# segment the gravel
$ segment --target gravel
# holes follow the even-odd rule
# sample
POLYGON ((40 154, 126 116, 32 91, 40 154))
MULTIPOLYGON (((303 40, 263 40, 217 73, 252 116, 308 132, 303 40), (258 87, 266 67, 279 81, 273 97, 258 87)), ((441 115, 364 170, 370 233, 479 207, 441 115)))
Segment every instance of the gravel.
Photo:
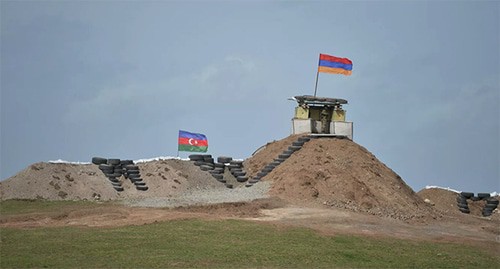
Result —
POLYGON ((183 206, 188 206, 204 204, 230 203, 239 202, 249 202, 258 199, 266 198, 270 197, 267 193, 270 188, 270 182, 260 182, 250 187, 245 187, 244 184, 233 189, 224 188, 191 190, 184 192, 174 197, 153 197, 137 199, 126 199, 121 201, 121 203, 128 206, 143 207, 162 207, 171 208, 183 206))

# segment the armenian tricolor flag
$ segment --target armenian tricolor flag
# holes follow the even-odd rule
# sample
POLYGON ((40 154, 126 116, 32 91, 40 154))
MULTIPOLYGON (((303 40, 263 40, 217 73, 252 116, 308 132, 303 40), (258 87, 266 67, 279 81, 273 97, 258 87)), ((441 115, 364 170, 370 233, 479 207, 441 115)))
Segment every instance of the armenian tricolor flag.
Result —
POLYGON ((179 130, 178 145, 178 150, 180 151, 203 152, 207 152, 208 148, 208 142, 207 137, 203 134, 196 133, 192 133, 185 131, 179 130))
POLYGON ((338 74, 351 75, 352 71, 352 61, 346 58, 341 58, 324 54, 320 54, 319 60, 318 71, 319 72, 338 74))

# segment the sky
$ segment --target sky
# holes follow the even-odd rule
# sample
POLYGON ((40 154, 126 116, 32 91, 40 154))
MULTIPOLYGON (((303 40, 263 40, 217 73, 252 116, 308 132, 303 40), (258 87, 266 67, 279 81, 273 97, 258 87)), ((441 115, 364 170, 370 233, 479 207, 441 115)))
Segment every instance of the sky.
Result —
MULTIPOLYGON (((402 177, 413 190, 418 191, 428 185, 447 187, 463 191, 482 192, 500 191, 500 67, 500 2, 493 1, 0 1, 0 84, 1 88, 0 173, 2 181, 33 163, 58 159, 89 162, 93 156, 127 159, 139 159, 160 156, 177 156, 177 138, 179 129, 206 134, 209 142, 209 155, 247 159, 259 146, 290 135, 295 102, 286 99, 292 96, 313 94, 319 53, 350 58, 354 63, 352 76, 320 73, 317 96, 348 99, 347 120, 354 122, 354 141, 366 148, 402 177)), ((179 157, 187 157, 189 153, 181 152, 179 157)))

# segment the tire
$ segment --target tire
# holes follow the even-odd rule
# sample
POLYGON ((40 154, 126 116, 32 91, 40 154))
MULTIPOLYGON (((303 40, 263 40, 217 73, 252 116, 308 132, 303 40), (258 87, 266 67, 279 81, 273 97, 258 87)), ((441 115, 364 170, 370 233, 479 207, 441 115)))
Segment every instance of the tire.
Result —
POLYGON ((248 181, 248 177, 244 176, 239 176, 235 179, 239 182, 244 182, 248 181))
POLYGON ((189 155, 188 158, 192 161, 202 161, 204 159, 204 155, 198 154, 191 154, 193 155, 189 155))
POLYGON ((474 193, 470 192, 461 192, 461 195, 466 198, 469 199, 474 196, 474 193))
POLYGON ((139 174, 128 174, 128 178, 130 179, 134 179, 139 178, 142 176, 139 174))
POLYGON ((304 142, 303 142, 295 141, 297 142, 292 142, 292 146, 298 146, 302 147, 304 144, 304 142))
POLYGON ((137 182, 141 182, 142 180, 142 178, 129 178, 129 179, 132 183, 137 182))
POLYGON ((107 162, 107 164, 112 165, 116 165, 120 164, 120 159, 108 159, 107 162))
POLYGON ((482 199, 480 197, 474 196, 470 198, 472 201, 479 201, 482 199))
POLYGON ((92 163, 96 165, 105 164, 107 164, 107 159, 105 158, 97 157, 93 157, 92 159, 92 163))
POLYGON ((227 183, 224 185, 228 188, 232 189, 233 187, 233 185, 229 183, 227 183))
POLYGON ((126 165, 125 168, 127 171, 132 170, 139 170, 139 167, 136 165, 126 165))
POLYGON ((274 161, 270 163, 270 165, 274 165, 276 167, 280 165, 282 163, 278 161, 274 161))
POLYGON ((200 168, 202 171, 206 171, 213 170, 214 168, 214 167, 207 165, 201 165, 200 168))
POLYGON ((113 187, 116 191, 120 192, 124 191, 124 188, 120 186, 113 186, 113 187))
POLYGON ((227 181, 226 180, 222 178, 220 179, 216 178, 217 180, 218 181, 222 183, 226 183, 227 181))
POLYGON ((290 146, 289 145, 288 150, 290 150, 294 152, 299 150, 303 147, 299 146, 290 146))
POLYGON ((138 174, 141 172, 138 170, 127 170, 127 174, 131 175, 134 174, 138 174))
POLYGON ((288 154, 282 154, 278 155, 278 158, 282 159, 286 159, 290 157, 292 155, 288 154))
POLYGON ((491 216, 492 212, 490 211, 485 211, 487 212, 483 211, 482 214, 482 216, 487 217, 491 216))
POLYGON ((241 172, 237 172, 233 173, 233 176, 238 177, 242 176, 246 176, 246 172, 242 171, 241 172))
POLYGON ((271 172, 274 168, 275 167, 267 167, 266 165, 266 167, 262 169, 262 172, 266 172, 267 173, 271 172))
POLYGON ((224 169, 225 168, 225 164, 223 163, 214 163, 214 167, 216 168, 220 168, 224 169))
POLYGON ((258 175, 257 176, 261 178, 266 176, 268 173, 266 172, 260 172, 256 174, 258 175))
POLYGON ((214 164, 214 159, 210 157, 211 158, 204 158, 204 161, 207 163, 214 164))
POLYGON ((464 208, 468 209, 469 208, 467 203, 459 203, 456 205, 460 208, 464 208))
POLYGON ((498 200, 495 198, 490 198, 488 199, 487 200, 487 204, 494 204, 498 205, 499 204, 499 200, 498 200))
POLYGON ((145 191, 149 189, 148 188, 147 186, 136 186, 136 189, 141 191, 145 191))
POLYGON ((147 184, 145 182, 141 181, 138 181, 134 182, 134 185, 137 186, 144 186, 147 184))
POLYGON ((253 179, 252 179, 248 181, 248 183, 252 184, 256 184, 255 183, 259 182, 259 180, 253 179))
POLYGON ((225 169, 223 168, 216 167, 212 170, 220 173, 224 173, 225 171, 225 169))
POLYGON ((108 180, 113 183, 120 182, 119 180, 113 177, 108 177, 108 180))
POLYGON ((470 210, 468 209, 463 208, 459 208, 459 209, 462 213, 469 214, 470 212, 470 210))
POLYGON ((114 177, 118 178, 122 176, 122 174, 120 173, 114 173, 110 175, 113 177, 114 177))
POLYGON ((100 164, 98 168, 102 171, 107 170, 114 170, 114 167, 112 165, 104 164, 100 164))
POLYGON ((253 185, 253 184, 248 182, 248 183, 245 184, 245 187, 252 187, 253 185))
POLYGON ((302 142, 306 142, 310 141, 311 138, 309 137, 299 137, 297 140, 297 141, 302 142))
POLYGON ((124 167, 127 165, 132 165, 134 164, 133 160, 122 160, 121 159, 120 164, 124 167))
POLYGON ((243 161, 239 160, 232 160, 231 159, 230 164, 234 164, 240 166, 244 165, 243 164, 243 161))
POLYGON ((490 194, 488 193, 479 193, 478 192, 477 197, 481 199, 485 199, 490 198, 490 194))
POLYGON ((229 163, 232 161, 232 157, 221 156, 217 158, 217 162, 220 163, 224 163, 222 164, 229 163))
POLYGON ((235 169, 242 168, 242 165, 234 164, 229 164, 227 167, 230 169, 235 169))
POLYGON ((213 177, 218 180, 222 180, 223 179, 223 175, 221 174, 212 174, 212 178, 213 177))
POLYGON ((214 170, 209 170, 211 171, 207 171, 212 175, 222 174, 222 172, 214 170))
POLYGON ((229 170, 232 174, 233 174, 237 172, 241 172, 244 170, 240 168, 234 168, 229 170))
POLYGON ((121 187, 122 186, 121 182, 111 182, 112 186, 115 187, 113 186, 117 186, 121 187))
POLYGON ((284 150, 282 154, 290 155, 293 154, 294 151, 290 150, 284 150))
POLYGON ((497 208, 498 205, 494 204, 486 204, 484 207, 484 209, 491 209, 492 211, 497 208))
POLYGON ((200 160, 198 161, 194 161, 193 165, 194 164, 196 166, 200 166, 205 164, 205 162, 200 160))
POLYGON ((458 195, 456 199, 457 202, 460 203, 466 203, 466 200, 468 200, 464 197, 460 195, 458 195))

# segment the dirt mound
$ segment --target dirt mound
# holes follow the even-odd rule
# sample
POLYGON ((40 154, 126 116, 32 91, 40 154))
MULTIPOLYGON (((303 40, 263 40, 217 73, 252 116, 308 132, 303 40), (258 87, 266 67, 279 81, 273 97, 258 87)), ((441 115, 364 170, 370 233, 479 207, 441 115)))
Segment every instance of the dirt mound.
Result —
MULTIPOLYGON (((393 171, 381 162, 372 154, 364 148, 350 140, 330 137, 312 139, 304 144, 302 148, 294 153, 286 160, 269 173, 263 180, 269 180, 273 182, 270 193, 288 201, 299 203, 313 203, 326 205, 358 211, 368 212, 375 215, 390 217, 404 220, 421 218, 429 216, 434 217, 434 211, 393 171)), ((298 136, 292 136, 285 139, 269 144, 246 162, 246 167, 252 176, 289 147, 298 136)))
MULTIPOLYGON (((416 194, 423 199, 428 199, 430 204, 436 209, 446 214, 451 215, 455 215, 464 216, 468 215, 475 216, 482 216, 482 211, 487 201, 482 200, 478 201, 473 201, 469 199, 467 201, 470 210, 470 214, 465 214, 460 212, 457 203, 457 198, 459 194, 456 192, 444 189, 438 188, 431 188, 427 189, 423 189, 416 194)), ((500 219, 500 215, 497 208, 493 213, 491 217, 493 219, 500 219)), ((499 199, 499 196, 493 198, 499 199)))
POLYGON ((206 188, 213 189, 226 188, 213 179, 208 173, 201 170, 190 162, 172 159, 147 162, 138 164, 141 175, 149 189, 145 191, 136 190, 132 182, 122 177, 120 178, 124 191, 120 192, 115 191, 110 182, 99 169, 97 165, 89 164, 85 165, 79 164, 55 163, 35 163, 16 175, 0 183, 0 199, 4 200, 11 199, 37 199, 60 200, 110 200, 130 198, 161 197, 174 197, 189 190, 198 190, 206 188))

